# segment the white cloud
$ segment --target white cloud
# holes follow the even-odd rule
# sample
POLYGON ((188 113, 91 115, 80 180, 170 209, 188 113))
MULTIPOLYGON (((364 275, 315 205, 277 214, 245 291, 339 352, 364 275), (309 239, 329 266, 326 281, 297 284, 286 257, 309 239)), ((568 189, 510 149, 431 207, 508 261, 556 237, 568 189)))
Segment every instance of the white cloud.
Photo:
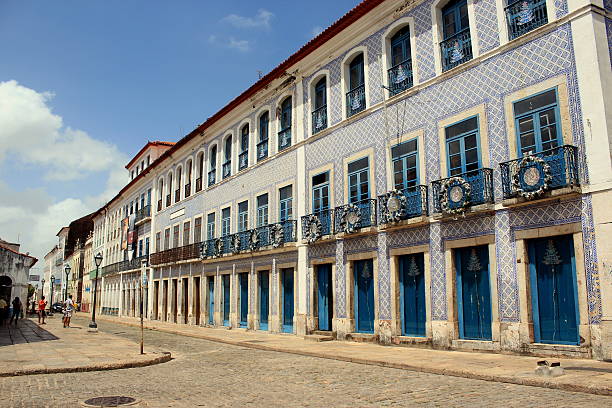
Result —
POLYGON ((312 28, 311 33, 311 37, 313 38, 317 36, 323 32, 324 30, 324 28, 320 26, 316 26, 312 28))
POLYGON ((48 103, 53 95, 49 93, 42 93, 20 85, 16 81, 0 82, 0 167, 9 156, 14 161, 36 169, 49 187, 54 182, 86 178, 92 176, 105 178, 100 195, 85 196, 77 190, 69 197, 55 201, 45 188, 15 190, 0 178, 0 238, 15 242, 19 236, 23 252, 27 251, 40 260, 38 267, 42 267, 43 257, 57 242, 56 234, 61 227, 96 210, 118 192, 128 181, 128 175, 123 166, 129 159, 115 145, 93 138, 81 130, 64 127, 62 117, 52 113, 48 103))
POLYGON ((271 28, 271 21, 275 15, 271 12, 264 9, 259 9, 257 13, 254 17, 248 17, 242 16, 235 14, 231 14, 223 18, 220 22, 225 22, 230 24, 238 28, 248 29, 253 28, 258 28, 268 30, 271 28))
POLYGON ((217 35, 210 35, 208 39, 209 43, 217 45, 226 48, 234 49, 242 52, 246 52, 250 51, 252 42, 247 40, 243 40, 237 39, 233 37, 229 37, 227 40, 219 38, 217 35))

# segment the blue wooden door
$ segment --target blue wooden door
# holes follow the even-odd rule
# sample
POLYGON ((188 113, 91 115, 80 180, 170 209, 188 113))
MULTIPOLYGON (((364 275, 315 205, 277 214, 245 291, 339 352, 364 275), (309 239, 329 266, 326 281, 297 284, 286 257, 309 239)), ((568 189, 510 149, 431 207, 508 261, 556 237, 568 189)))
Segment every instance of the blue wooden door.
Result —
POLYGON ((578 325, 579 321, 577 302, 577 287, 575 275, 575 263, 573 247, 573 240, 571 236, 560 236, 529 241, 529 251, 532 303, 533 312, 535 341, 539 343, 571 344, 575 345, 579 343, 578 325))
POLYGON ((425 289, 424 266, 424 256, 422 252, 417 254, 400 256, 399 260, 400 306, 400 310, 402 335, 409 336, 425 336, 426 311, 425 306, 425 289))
POLYGON ((208 295, 209 299, 208 314, 208 318, 209 324, 213 325, 214 323, 214 277, 210 276, 208 282, 208 295))
POLYGON ((223 285, 223 326, 229 326, 230 306, 230 275, 223 275, 223 281, 222 279, 223 285))
POLYGON ((369 260, 354 261, 354 285, 355 299, 354 303, 355 311, 356 331, 363 333, 373 333, 374 329, 374 290, 373 267, 373 262, 370 258, 369 260))
POLYGON ((239 273, 240 291, 240 327, 247 327, 248 307, 248 273, 239 273))
POLYGON ((269 275, 268 271, 263 271, 259 273, 259 317, 260 322, 259 326, 260 330, 268 330, 269 308, 269 275))
POLYGON ((333 308, 332 299, 333 299, 332 292, 331 269, 331 264, 317 265, 318 302, 318 314, 319 330, 323 330, 328 331, 332 330, 332 312, 333 308))
POLYGON ((283 308, 282 331, 286 333, 293 333, 294 301, 294 272, 292 268, 281 269, 282 276, 283 308))
POLYGON ((456 250, 458 312, 459 320, 460 337, 466 339, 491 340, 491 305, 489 275, 489 264, 488 247, 484 246, 462 248, 456 250))

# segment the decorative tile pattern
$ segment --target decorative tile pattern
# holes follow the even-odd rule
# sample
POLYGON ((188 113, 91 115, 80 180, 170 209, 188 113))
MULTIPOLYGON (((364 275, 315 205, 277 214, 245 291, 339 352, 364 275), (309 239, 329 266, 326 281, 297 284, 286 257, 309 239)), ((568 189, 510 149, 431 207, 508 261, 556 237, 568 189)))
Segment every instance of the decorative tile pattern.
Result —
POLYGON ((476 30, 478 37, 478 42, 481 54, 499 46, 499 33, 496 2, 495 0, 482 0, 474 2, 476 25, 476 30))
POLYGON ((434 1, 426 1, 406 14, 414 18, 415 22, 416 47, 417 51, 416 61, 419 81, 422 82, 435 76, 434 50, 439 49, 433 43, 432 23, 431 6, 434 1))
POLYGON ((350 254, 355 253, 372 251, 377 248, 378 242, 376 235, 367 235, 357 238, 353 238, 345 237, 344 243, 345 253, 350 254))
POLYGON ((472 217, 464 219, 444 222, 441 223, 441 232, 443 240, 469 238, 493 233, 495 228, 495 221, 494 216, 480 216, 476 217, 472 217))
POLYGON ((273 259, 270 280, 270 289, 271 287, 270 301, 272 306, 272 310, 271 315, 277 315, 277 297, 278 289, 279 282, 277 274, 278 274, 276 259, 273 259))
POLYGON ((500 210, 495 215, 495 232, 497 275, 497 286, 498 296, 499 318, 501 322, 518 322, 520 319, 520 306, 517 275, 515 262, 516 258, 516 247, 513 234, 510 228, 510 218, 507 210, 500 210))
POLYGON ((552 204, 543 204, 510 210, 510 226, 515 230, 533 228, 577 222, 581 221, 582 204, 580 199, 575 199, 552 204))
POLYGON ((601 293, 597 247, 592 210, 592 199, 590 194, 582 196, 582 222, 583 244, 587 289, 587 297, 589 317, 590 324, 600 324, 602 316, 601 293))
POLYGON ((606 11, 608 11, 612 12, 612 0, 604 0, 604 7, 606 11))
POLYGON ((558 18, 560 18, 564 16, 568 13, 568 7, 567 0, 555 0, 556 16, 558 18))
POLYGON ((335 307, 335 315, 339 318, 346 318, 346 284, 345 263, 346 259, 344 251, 344 240, 338 240, 336 246, 336 278, 335 307))
POLYGON ((447 304, 446 283, 445 260, 442 243, 441 231, 441 227, 440 223, 432 223, 430 226, 430 247, 431 269, 431 320, 447 320, 447 304))
MULTIPOLYGON (((612 68, 612 19, 606 17, 605 21, 606 23, 606 29, 609 48, 610 63, 612 68)), ((612 0, 609 0, 606 7, 610 7, 606 9, 612 12, 612 0)))
POLYGON ((391 278, 387 248, 387 235, 384 231, 378 234, 378 281, 378 299, 379 319, 386 320, 391 320, 391 278))
POLYGON ((402 230, 398 230, 387 233, 387 248, 401 248, 413 246, 429 244, 429 227, 425 226, 426 227, 410 228, 402 230))

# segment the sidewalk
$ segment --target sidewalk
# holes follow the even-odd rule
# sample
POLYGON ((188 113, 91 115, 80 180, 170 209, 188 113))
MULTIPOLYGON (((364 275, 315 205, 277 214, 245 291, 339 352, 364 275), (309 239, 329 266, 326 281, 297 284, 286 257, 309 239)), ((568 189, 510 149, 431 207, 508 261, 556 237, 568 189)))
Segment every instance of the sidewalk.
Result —
MULTIPOLYGON (((144 328, 245 347, 373 365, 437 374, 516 384, 525 385, 612 396, 612 364, 594 360, 550 358, 549 361, 560 361, 566 373, 557 378, 535 376, 536 362, 545 358, 499 354, 453 351, 445 351, 342 341, 314 342, 293 335, 277 334, 241 329, 212 328, 184 325, 154 321, 146 321, 144 328)), ((139 326, 139 319, 102 316, 98 319, 134 326, 139 326)))
POLYGON ((4 327, 0 329, 0 377, 67 372, 95 371, 152 365, 171 360, 170 354, 155 350, 145 349, 145 355, 139 355, 139 344, 119 337, 103 333, 87 333, 87 326, 76 323, 69 328, 63 329, 60 313, 48 319, 46 325, 38 325, 36 318, 20 320, 17 326, 4 327))

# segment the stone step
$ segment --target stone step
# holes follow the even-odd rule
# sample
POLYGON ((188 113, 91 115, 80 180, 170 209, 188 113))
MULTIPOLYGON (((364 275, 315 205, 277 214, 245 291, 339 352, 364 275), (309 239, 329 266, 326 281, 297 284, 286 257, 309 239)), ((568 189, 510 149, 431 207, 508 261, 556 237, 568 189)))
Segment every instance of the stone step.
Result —
POLYGON ((378 341, 378 336, 374 334, 358 333, 349 333, 346 335, 346 339, 350 341, 360 342, 367 343, 377 343, 378 341))
POLYGON ((325 335, 309 334, 311 335, 306 335, 303 337, 305 340, 317 342, 331 341, 335 339, 330 335, 325 335))
POLYGON ((314 330, 310 333, 313 334, 323 336, 330 336, 335 338, 335 333, 331 331, 318 330, 314 330))

